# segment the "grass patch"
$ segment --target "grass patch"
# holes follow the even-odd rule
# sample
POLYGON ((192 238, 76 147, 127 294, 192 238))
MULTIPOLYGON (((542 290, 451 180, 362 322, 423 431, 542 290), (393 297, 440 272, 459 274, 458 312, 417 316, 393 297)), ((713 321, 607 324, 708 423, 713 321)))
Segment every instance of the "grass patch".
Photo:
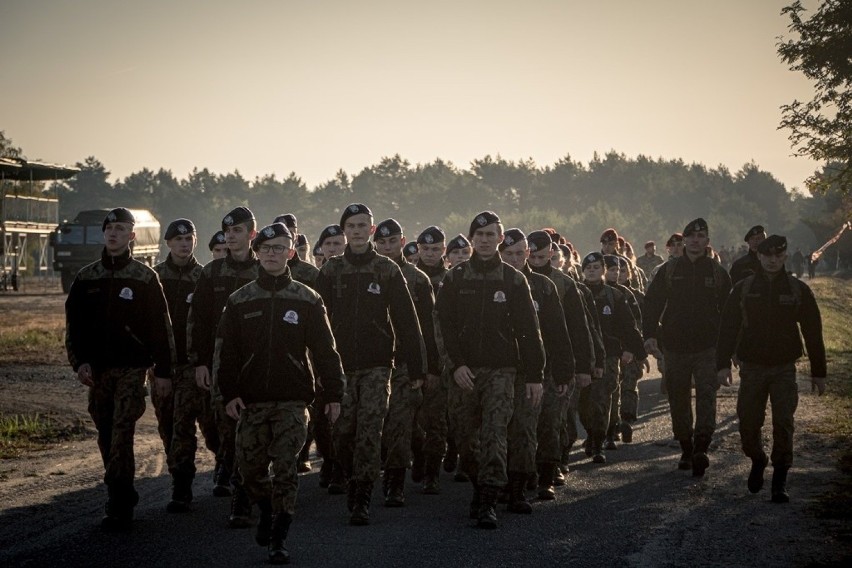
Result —
POLYGON ((0 363, 19 364, 62 364, 66 362, 65 358, 64 335, 65 331, 64 323, 60 324, 55 322, 36 323, 32 322, 28 325, 12 328, 0 329, 0 363))
POLYGON ((0 415, 0 458, 12 458, 20 456, 23 451, 43 449, 48 445, 81 437, 85 435, 85 427, 81 424, 75 427, 59 427, 48 417, 36 414, 34 415, 0 415))

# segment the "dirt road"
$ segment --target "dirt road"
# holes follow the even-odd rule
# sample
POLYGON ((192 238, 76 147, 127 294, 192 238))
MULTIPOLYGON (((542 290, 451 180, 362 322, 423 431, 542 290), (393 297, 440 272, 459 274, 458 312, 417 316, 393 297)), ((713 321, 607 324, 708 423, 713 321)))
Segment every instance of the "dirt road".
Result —
MULTIPOLYGON (((302 475, 298 507, 289 542, 294 564, 305 566, 398 566, 413 567, 498 566, 552 566, 569 563, 578 566, 843 566, 852 556, 852 527, 848 500, 826 510, 824 502, 842 476, 836 466, 835 449, 812 432, 823 409, 804 379, 800 381, 801 402, 797 414, 796 457, 789 484, 792 501, 788 506, 771 504, 767 490, 751 496, 744 485, 749 463, 740 452, 735 413, 735 387, 720 390, 717 437, 710 457, 712 465, 702 480, 675 469, 679 450, 672 445, 667 404, 659 392, 659 380, 656 373, 640 383, 642 415, 632 443, 608 453, 609 463, 599 467, 575 450, 574 466, 555 502, 535 503, 532 516, 511 515, 500 509, 500 530, 486 532, 474 529, 466 516, 470 487, 443 474, 441 496, 423 496, 408 482, 408 504, 400 510, 381 507, 378 488, 374 494, 373 521, 369 527, 348 527, 344 499, 328 495, 318 487, 316 473, 302 475)), ((229 502, 212 496, 210 455, 201 457, 193 512, 174 516, 164 512, 171 491, 150 405, 138 427, 136 446, 138 488, 141 498, 132 535, 102 534, 98 527, 106 492, 100 483, 102 468, 93 438, 69 442, 17 459, 0 461, 0 566, 253 566, 263 564, 265 551, 254 544, 251 531, 225 528, 229 502)), ((75 382, 67 367, 0 367, 0 412, 40 411, 93 429, 86 412, 85 389, 75 382)))

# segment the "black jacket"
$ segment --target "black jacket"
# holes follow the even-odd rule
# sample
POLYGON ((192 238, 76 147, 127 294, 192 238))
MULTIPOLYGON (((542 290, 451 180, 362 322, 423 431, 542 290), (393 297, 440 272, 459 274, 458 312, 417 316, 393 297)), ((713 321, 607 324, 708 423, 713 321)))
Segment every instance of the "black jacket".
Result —
POLYGON ((429 266, 420 261, 417 262, 416 267, 428 276, 434 290, 436 290, 442 281, 444 276, 448 272, 441 262, 435 266, 429 266))
POLYGON ((154 266, 154 270, 158 273, 168 307, 173 329, 176 354, 175 365, 184 365, 188 364, 187 349, 187 321, 193 294, 203 269, 193 255, 185 266, 175 265, 170 254, 165 261, 154 266))
POLYGON ((812 292, 806 284, 798 280, 793 281, 783 271, 772 279, 761 270, 754 276, 745 299, 746 326, 743 320, 743 300, 742 296, 744 281, 735 285, 724 307, 717 344, 716 359, 717 369, 731 368, 731 355, 735 353, 739 359, 744 362, 766 365, 776 365, 793 362, 803 355, 800 327, 807 347, 812 377, 826 377, 826 355, 823 341, 821 315, 812 292), (791 290, 791 283, 799 287, 798 294, 791 290))
POLYGON ((82 268, 73 282, 66 301, 66 347, 69 361, 76 372, 82 364, 90 364, 95 371, 119 367, 147 368, 153 365, 155 377, 171 378, 171 366, 174 359, 174 342, 169 313, 157 273, 149 267, 131 258, 129 250, 117 257, 110 257, 104 249, 100 260, 82 268))
POLYGON ((628 303, 622 291, 600 282, 596 283, 586 283, 592 293, 601 327, 601 331, 607 356, 612 357, 620 357, 622 353, 626 351, 632 353, 636 361, 646 358, 641 335, 637 327, 628 303))
POLYGON ((375 367, 390 367, 394 365, 395 344, 398 338, 398 350, 403 363, 407 364, 411 380, 425 379, 426 361, 425 348, 415 308, 400 269, 392 260, 377 254, 372 243, 364 254, 354 254, 348 244, 343 255, 331 258, 321 268, 317 281, 317 289, 327 308, 345 371, 363 370, 375 367))
POLYGON ((319 271, 315 266, 300 259, 296 253, 287 263, 291 273, 291 277, 298 282, 304 284, 313 289, 316 287, 316 281, 319 271))
POLYGON ((225 403, 239 397, 246 403, 277 401, 303 401, 309 405, 314 399, 316 392, 312 367, 316 369, 323 387, 323 403, 340 402, 343 390, 342 369, 322 300, 318 294, 306 286, 291 279, 289 269, 275 278, 260 267, 258 279, 239 289, 230 296, 218 327, 213 375, 225 403))
POLYGON ((450 371, 454 372, 459 366, 496 368, 505 367, 522 367, 528 383, 542 382, 545 357, 538 322, 527 279, 519 272, 501 260, 499 254, 484 262, 475 252, 473 257, 447 272, 439 290, 436 305, 440 331, 450 364, 450 371))
POLYGON ((572 384, 575 371, 575 362, 571 340, 568 332, 561 302, 554 282, 544 275, 533 272, 528 264, 522 271, 529 283, 534 306, 539 320, 540 330, 546 355, 545 374, 552 376, 556 385, 572 384))
POLYGON ((655 338, 660 334, 665 349, 679 353, 695 353, 715 346, 721 312, 731 288, 730 278, 718 262, 706 256, 699 257, 693 262, 686 255, 669 260, 661 266, 646 292, 642 323, 644 339, 655 338))
POLYGON ((732 283, 732 285, 737 283, 749 275, 754 274, 761 270, 761 266, 756 252, 749 250, 747 254, 734 261, 729 272, 732 283))
POLYGON ((434 300, 433 287, 429 278, 425 273, 406 260, 402 254, 396 261, 406 281, 408 289, 415 307, 425 346, 427 358, 427 373, 438 376, 441 374, 442 366, 436 341, 433 312, 434 312, 434 300))

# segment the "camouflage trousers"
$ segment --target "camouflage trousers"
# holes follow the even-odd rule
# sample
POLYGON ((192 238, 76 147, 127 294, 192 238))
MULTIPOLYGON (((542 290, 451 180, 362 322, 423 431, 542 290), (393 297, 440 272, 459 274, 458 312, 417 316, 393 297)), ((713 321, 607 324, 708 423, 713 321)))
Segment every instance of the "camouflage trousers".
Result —
POLYGON ((772 441, 771 460, 774 468, 788 468, 792 465, 793 455, 794 414, 798 405, 798 391, 795 364, 791 363, 774 366, 753 364, 742 362, 740 369, 740 384, 738 393, 737 410, 742 447, 745 455, 751 458, 758 458, 764 453, 762 431, 765 418, 767 400, 771 401, 772 423, 772 441))
POLYGON ((634 360, 629 364, 624 366, 622 370, 621 391, 621 406, 620 415, 622 420, 626 422, 634 422, 638 417, 638 406, 639 398, 638 383, 643 375, 643 368, 641 363, 634 360))
POLYGON ((680 441, 689 440, 694 437, 695 450, 704 452, 708 449, 716 423, 716 393, 719 385, 716 377, 715 360, 715 348, 710 348, 696 353, 678 353, 670 351, 665 352, 666 369, 665 373, 674 437, 680 441), (695 420, 693 428, 692 389, 693 379, 695 386, 695 420))
POLYGON ((240 481, 236 466, 235 454, 236 436, 236 430, 237 422, 227 415, 224 404, 220 399, 214 397, 212 403, 215 421, 219 439, 219 447, 216 456, 216 460, 225 471, 230 472, 231 476, 231 483, 235 485, 239 485, 240 481))
POLYGON ((335 448, 340 462, 346 475, 352 480, 372 483, 378 478, 381 465, 381 446, 383 423, 388 410, 390 390, 390 369, 386 367, 376 367, 369 369, 345 373, 346 389, 342 400, 340 416, 334 427, 335 448))
POLYGON ((538 442, 537 433, 539 418, 542 409, 541 405, 533 407, 530 400, 526 399, 526 383, 516 383, 514 389, 513 412, 507 428, 507 472, 528 474, 536 472, 536 454, 538 442))
POLYGON ((145 413, 145 384, 146 369, 134 368, 112 368, 94 371, 93 385, 88 391, 88 409, 98 432, 97 442, 105 468, 104 482, 112 489, 113 486, 128 492, 132 490, 135 473, 134 438, 136 421, 145 413))
POLYGON ((516 374, 516 368, 480 368, 472 369, 474 386, 473 390, 462 389, 453 381, 450 385, 448 404, 456 428, 455 439, 459 453, 459 470, 467 474, 481 486, 504 486, 507 482, 507 447, 508 425, 513 413, 514 385, 516 374))
MULTIPOLYGON (((158 432, 162 442, 167 459, 171 452, 171 447, 174 431, 175 387, 175 379, 173 378, 171 392, 165 396, 160 396, 155 389, 153 375, 149 372, 147 376, 148 389, 154 409, 157 422, 158 432)), ((194 367, 193 369, 193 381, 194 379, 194 367)))
POLYGON ((565 404, 560 439, 560 446, 563 452, 570 449, 579 437, 577 425, 578 417, 579 400, 582 392, 591 387, 588 386, 581 389, 575 388, 570 397, 565 404))
POLYGON ((619 358, 607 356, 605 362, 604 372, 601 378, 593 379, 590 386, 581 390, 578 405, 580 421, 587 433, 593 438, 603 439, 609 426, 612 397, 618 386, 619 366, 619 358))
POLYGON ((566 420, 566 410, 575 390, 574 381, 569 384, 566 394, 558 397, 555 383, 551 376, 545 376, 541 409, 537 429, 537 439, 538 443, 535 461, 539 463, 560 463, 562 454, 562 436, 566 420))
POLYGON ((382 444, 385 455, 385 469, 408 468, 411 464, 411 444, 416 412, 422 403, 423 397, 421 388, 411 388, 411 381, 406 365, 402 364, 394 369, 391 376, 391 389, 387 412, 382 431, 382 444))
POLYGON ((616 383, 615 388, 611 394, 611 397, 609 409, 609 416, 607 428, 608 433, 612 432, 618 427, 620 418, 621 395, 622 391, 622 382, 623 370, 620 369, 616 379, 616 383))
POLYGON ((432 387, 424 386, 422 395, 423 399, 418 415, 418 425, 424 432, 423 452, 427 461, 440 464, 446 453, 446 442, 448 434, 448 381, 453 381, 446 370, 432 387))
POLYGON ((236 429, 236 457, 243 486, 253 503, 267 499, 271 500, 273 512, 294 514, 298 488, 297 462, 299 453, 305 442, 307 433, 308 413, 304 401, 252 403, 242 410, 236 429), (272 465, 271 476, 269 471, 270 461, 272 465))
POLYGON ((218 455, 220 443, 209 392, 198 387, 195 380, 195 368, 191 366, 183 366, 176 369, 173 381, 174 410, 173 433, 168 458, 169 471, 174 476, 194 477, 196 471, 195 460, 197 451, 196 422, 204 438, 206 449, 218 455))

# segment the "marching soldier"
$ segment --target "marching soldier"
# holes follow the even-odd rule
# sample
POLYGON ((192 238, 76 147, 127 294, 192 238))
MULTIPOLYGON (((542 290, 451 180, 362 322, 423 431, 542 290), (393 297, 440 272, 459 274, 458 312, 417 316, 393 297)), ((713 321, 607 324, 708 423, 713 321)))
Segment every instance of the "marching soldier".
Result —
POLYGON ((744 239, 748 247, 747 253, 732 263, 729 273, 733 285, 737 283, 749 275, 757 273, 760 269, 761 264, 758 255, 758 247, 766 238, 766 233, 764 227, 760 225, 756 225, 747 232, 744 239))

